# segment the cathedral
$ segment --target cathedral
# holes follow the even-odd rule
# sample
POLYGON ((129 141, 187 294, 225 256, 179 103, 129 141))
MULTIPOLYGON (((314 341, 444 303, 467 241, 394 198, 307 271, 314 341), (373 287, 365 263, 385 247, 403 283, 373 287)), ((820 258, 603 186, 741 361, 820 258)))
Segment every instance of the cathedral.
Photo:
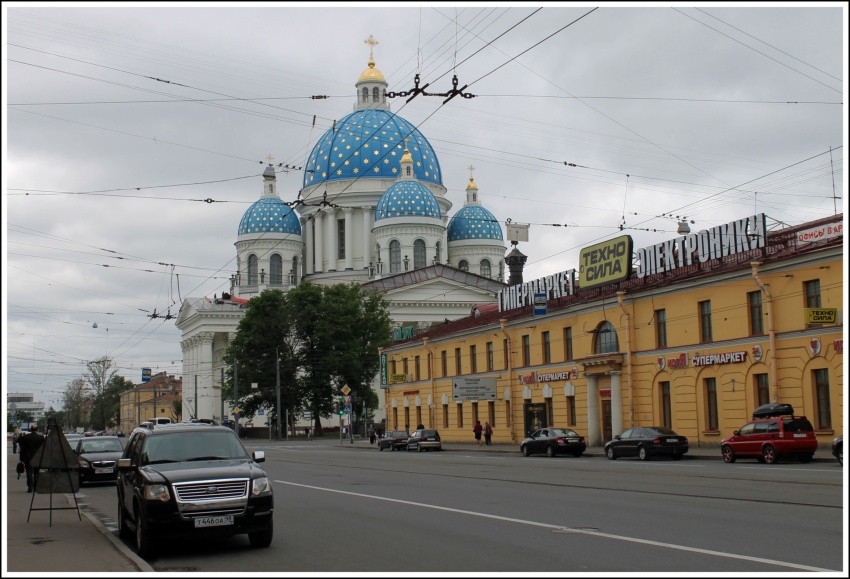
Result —
MULTIPOLYGON (((406 328, 405 336, 460 317, 468 317, 475 306, 496 303, 496 294, 505 287, 505 243, 501 223, 482 205, 474 178, 470 175, 463 207, 450 218, 451 206, 438 158, 426 137, 411 123, 391 112, 387 97, 388 83, 375 65, 372 37, 368 67, 357 78, 354 110, 334 124, 316 143, 305 162, 302 188, 289 204, 278 191, 274 166, 265 167, 260 198, 247 209, 239 223, 236 238, 237 268, 231 279, 230 292, 211 300, 208 296, 184 298, 177 320, 183 353, 184 417, 191 417, 197 407, 199 418, 229 418, 233 409, 223 404, 220 394, 224 371, 223 355, 251 298, 269 287, 285 291, 304 282, 326 285, 355 282, 384 294, 396 329, 406 328)), ((386 408, 375 411, 375 421, 384 419, 386 408)), ((264 417, 255 417, 254 425, 264 425, 264 417)))

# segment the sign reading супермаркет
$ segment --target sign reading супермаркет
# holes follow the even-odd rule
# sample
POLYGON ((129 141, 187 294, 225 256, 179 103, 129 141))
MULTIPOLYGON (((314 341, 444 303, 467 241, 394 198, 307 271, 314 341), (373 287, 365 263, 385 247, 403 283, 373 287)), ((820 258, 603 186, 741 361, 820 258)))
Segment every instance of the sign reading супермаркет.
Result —
POLYGON ((496 400, 496 378, 464 378, 460 377, 452 379, 452 385, 453 401, 496 400))

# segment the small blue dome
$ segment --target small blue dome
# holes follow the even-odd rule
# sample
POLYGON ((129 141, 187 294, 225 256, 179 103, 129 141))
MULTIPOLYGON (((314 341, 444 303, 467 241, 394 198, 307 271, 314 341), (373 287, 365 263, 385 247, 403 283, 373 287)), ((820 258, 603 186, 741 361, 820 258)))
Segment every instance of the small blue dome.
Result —
POLYGON ((383 109, 364 109, 352 112, 336 123, 336 130, 331 129, 322 136, 314 147, 305 166, 303 184, 306 187, 328 181, 361 177, 396 178, 399 174, 399 160, 403 154, 405 144, 404 139, 408 139, 407 146, 413 158, 414 175, 418 180, 442 185, 442 177, 438 160, 429 142, 414 126, 401 117, 383 109))
POLYGON ((447 242, 475 239, 487 239, 504 241, 500 224, 488 210, 478 205, 467 205, 451 218, 447 231, 447 242))
POLYGON ((375 213, 375 222, 384 219, 398 217, 420 217, 441 218, 441 211, 437 199, 429 189, 414 179, 406 179, 395 183, 387 189, 378 202, 375 213))
POLYGON ((298 217, 294 211, 280 199, 276 197, 264 197, 252 204, 242 217, 237 235, 265 233, 281 233, 297 235, 301 236, 301 226, 298 217))

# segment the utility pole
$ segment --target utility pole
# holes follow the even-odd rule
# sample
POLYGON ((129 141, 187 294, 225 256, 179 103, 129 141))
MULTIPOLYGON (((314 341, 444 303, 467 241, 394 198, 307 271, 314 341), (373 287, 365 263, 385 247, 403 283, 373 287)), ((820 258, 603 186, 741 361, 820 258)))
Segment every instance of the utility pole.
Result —
POLYGON ((277 440, 281 438, 281 398, 280 375, 280 366, 279 347, 276 347, 276 392, 277 396, 276 417, 276 424, 277 440))
MULTIPOLYGON (((234 401, 235 407, 238 411, 238 361, 234 359, 234 401)), ((239 438, 239 414, 237 411, 235 414, 235 432, 239 438)))
POLYGON ((221 405, 220 414, 220 420, 223 424, 225 418, 224 411, 224 400, 223 396, 224 380, 224 367, 221 368, 220 392, 220 407, 221 405))
POLYGON ((196 373, 194 383, 194 418, 198 418, 198 386, 197 381, 198 377, 196 373))

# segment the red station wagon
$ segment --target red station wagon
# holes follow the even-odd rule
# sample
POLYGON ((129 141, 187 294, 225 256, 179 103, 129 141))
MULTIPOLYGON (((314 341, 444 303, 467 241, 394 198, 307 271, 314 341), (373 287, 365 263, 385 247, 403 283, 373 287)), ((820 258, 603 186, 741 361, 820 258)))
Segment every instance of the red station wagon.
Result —
POLYGON ((780 457, 794 456, 802 463, 810 462, 817 448, 817 442, 811 422, 805 416, 794 416, 792 406, 785 404, 772 404, 758 407, 753 415, 753 420, 734 432, 733 436, 722 439, 721 447, 722 456, 725 462, 732 463, 739 457, 753 457, 764 463, 771 464, 778 462, 780 457))

